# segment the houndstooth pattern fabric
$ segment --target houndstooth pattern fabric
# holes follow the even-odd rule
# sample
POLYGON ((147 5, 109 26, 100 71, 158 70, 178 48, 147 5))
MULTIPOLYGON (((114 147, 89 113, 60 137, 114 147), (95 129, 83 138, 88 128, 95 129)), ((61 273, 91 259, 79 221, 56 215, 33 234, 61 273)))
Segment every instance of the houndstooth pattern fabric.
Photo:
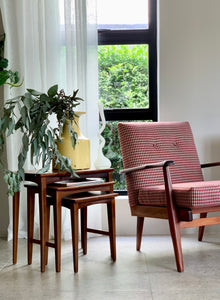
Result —
MULTIPOLYGON (((210 205, 215 206, 220 205, 220 181, 203 181, 199 182, 195 182, 185 183, 173 184, 173 190, 174 196, 177 206, 181 207, 194 208, 210 206, 210 205)), ((161 186, 157 186, 146 188, 140 188, 138 195, 138 202, 143 205, 166 206, 166 200, 165 189, 164 185, 159 185, 161 186)))
MULTIPOLYGON (((170 167, 171 177, 173 184, 182 183, 204 181, 191 129, 188 122, 128 122, 126 123, 118 123, 118 129, 121 149, 122 153, 124 168, 130 168, 144 164, 160 162, 166 160, 173 160, 176 164, 170 167)), ((130 205, 133 206, 139 203, 139 192, 141 189, 164 184, 162 168, 156 168, 158 169, 144 170, 132 173, 126 175, 126 180, 130 205)))

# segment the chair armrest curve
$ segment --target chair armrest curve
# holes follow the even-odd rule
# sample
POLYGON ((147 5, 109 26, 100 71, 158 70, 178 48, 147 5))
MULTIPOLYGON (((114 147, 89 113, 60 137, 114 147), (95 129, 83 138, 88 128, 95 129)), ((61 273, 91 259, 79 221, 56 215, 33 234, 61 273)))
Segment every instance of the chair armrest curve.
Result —
POLYGON ((120 171, 120 174, 126 174, 131 173, 137 171, 143 170, 145 169, 149 169, 161 167, 162 168, 166 167, 170 165, 174 165, 175 164, 174 161, 170 160, 164 160, 166 161, 158 162, 159 163, 146 164, 135 167, 124 169, 120 171))

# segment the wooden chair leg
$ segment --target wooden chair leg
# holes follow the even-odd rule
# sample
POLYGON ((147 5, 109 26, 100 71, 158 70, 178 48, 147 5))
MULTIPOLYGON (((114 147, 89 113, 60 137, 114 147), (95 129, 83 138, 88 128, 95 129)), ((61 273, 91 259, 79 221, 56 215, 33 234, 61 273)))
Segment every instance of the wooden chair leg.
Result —
POLYGON ((171 216, 170 214, 169 217, 169 224, 174 250, 176 262, 178 272, 182 272, 184 271, 183 258, 181 242, 181 230, 179 225, 177 216, 176 211, 173 211, 171 216))
POLYGON ((32 263, 33 243, 32 242, 34 231, 34 219, 35 201, 35 193, 32 189, 28 188, 27 193, 27 223, 28 231, 27 229, 28 235, 28 244, 27 242, 28 248, 28 263, 29 265, 32 264, 32 263))
POLYGON ((144 217, 137 217, 137 228, 136 243, 136 250, 139 251, 140 251, 141 245, 142 236, 144 221, 144 217))
MULTIPOLYGON (((205 226, 200 226, 198 232, 198 240, 201 241, 202 241, 204 232, 205 226)), ((200 218, 206 218, 207 217, 207 213, 206 212, 204 213, 200 213, 200 218)))
POLYGON ((107 203, 108 220, 109 228, 109 229, 110 247, 112 260, 115 261, 116 261, 116 237, 115 220, 115 199, 113 198, 110 203, 107 203))
POLYGON ((72 239, 73 257, 73 262, 74 272, 77 273, 78 271, 78 205, 74 203, 72 208, 71 209, 71 217, 72 235, 72 239))
POLYGON ((82 209, 81 207, 81 246, 83 250, 83 254, 86 255, 87 253, 87 207, 83 207, 82 209))

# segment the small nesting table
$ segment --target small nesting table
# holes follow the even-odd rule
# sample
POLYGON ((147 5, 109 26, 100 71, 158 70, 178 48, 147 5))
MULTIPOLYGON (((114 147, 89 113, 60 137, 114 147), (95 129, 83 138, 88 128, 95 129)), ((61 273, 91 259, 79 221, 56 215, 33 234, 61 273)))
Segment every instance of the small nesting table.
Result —
MULTIPOLYGON (((55 209, 58 222, 57 229, 58 227, 58 234, 60 234, 61 228, 61 201, 62 197, 67 196, 71 194, 91 191, 92 189, 91 185, 85 186, 59 187, 51 186, 48 190, 48 185, 58 181, 67 180, 71 178, 70 174, 66 172, 56 172, 39 174, 36 172, 25 172, 25 181, 37 183, 39 192, 40 230, 40 240, 41 262, 41 272, 45 272, 46 254, 47 230, 46 231, 47 217, 47 193, 48 193, 55 197, 56 201, 55 209)), ((81 179, 88 178, 99 178, 104 179, 106 183, 110 183, 108 188, 110 193, 113 193, 113 185, 109 182, 112 182, 112 177, 113 167, 108 169, 97 170, 95 169, 79 170, 75 172, 81 179)), ((17 256, 18 234, 19 213, 19 209, 20 193, 16 192, 13 197, 13 264, 17 264, 17 256)), ((60 267, 60 246, 59 242, 57 243, 58 263, 56 266, 56 270, 59 271, 60 267)))

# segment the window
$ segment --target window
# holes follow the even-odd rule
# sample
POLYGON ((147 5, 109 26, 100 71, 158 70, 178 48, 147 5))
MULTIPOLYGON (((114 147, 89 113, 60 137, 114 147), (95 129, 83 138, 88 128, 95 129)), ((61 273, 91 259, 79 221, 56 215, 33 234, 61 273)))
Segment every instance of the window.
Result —
MULTIPOLYGON (((149 94, 149 103, 145 107, 129 108, 106 107, 105 112, 106 120, 131 120, 135 118, 137 120, 157 120, 157 62, 156 39, 156 34, 157 30, 156 25, 156 0, 135 0, 135 5, 132 5, 132 1, 122 0, 98 0, 98 37, 99 49, 104 45, 118 45, 119 49, 120 49, 119 45, 126 45, 139 47, 145 45, 148 53, 146 63, 148 66, 148 74, 146 74, 149 78, 148 88, 149 94)), ((99 50, 99 56, 101 51, 99 50)))
POLYGON ((106 128, 103 135, 106 141, 104 150, 104 154, 110 159, 115 170, 114 175, 116 182, 116 189, 121 193, 126 190, 124 178, 119 175, 119 171, 123 168, 122 161, 117 133, 117 121, 157 121, 157 55, 156 40, 157 36, 156 19, 156 0, 135 0, 135 2, 124 0, 98 0, 98 41, 99 47, 98 51, 99 67, 99 99, 104 105, 104 110, 107 123, 106 128))

